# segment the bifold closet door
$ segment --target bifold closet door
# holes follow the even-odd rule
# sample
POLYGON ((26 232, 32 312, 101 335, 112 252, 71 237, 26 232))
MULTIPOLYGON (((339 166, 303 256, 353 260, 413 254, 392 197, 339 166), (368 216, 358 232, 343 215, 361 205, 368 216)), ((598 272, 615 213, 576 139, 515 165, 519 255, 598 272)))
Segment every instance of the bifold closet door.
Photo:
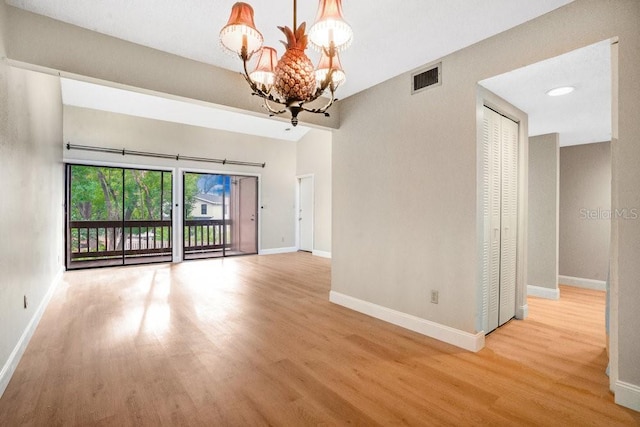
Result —
POLYGON ((483 329, 488 333, 512 318, 515 314, 516 259, 517 241, 517 212, 518 194, 517 189, 518 127, 516 123, 485 107, 484 112, 481 166, 482 186, 481 208, 483 213, 483 243, 481 256, 482 270, 481 284, 482 288, 482 305, 483 329))
POLYGON ((501 160, 502 164, 501 171, 502 175, 501 204, 501 231, 500 284, 500 302, 499 325, 503 324, 515 316, 517 234, 518 190, 518 124, 509 119, 501 116, 501 143, 502 153, 501 160))
POLYGON ((499 313, 500 271, 501 227, 500 223, 501 215, 501 166, 500 133, 501 115, 485 107, 483 122, 482 157, 482 206, 484 227, 483 232, 483 245, 481 257, 482 267, 482 292, 483 330, 488 333, 498 327, 499 313))

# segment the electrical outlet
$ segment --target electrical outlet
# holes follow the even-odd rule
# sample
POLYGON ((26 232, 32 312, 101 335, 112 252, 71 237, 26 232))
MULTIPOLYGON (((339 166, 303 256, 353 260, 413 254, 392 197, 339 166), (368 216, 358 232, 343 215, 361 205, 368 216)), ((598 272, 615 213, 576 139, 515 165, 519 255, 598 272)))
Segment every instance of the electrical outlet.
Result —
POLYGON ((438 304, 439 294, 440 293, 436 290, 431 290, 431 303, 436 304, 438 304))
POLYGON ((24 295, 23 303, 24 307, 24 309, 27 309, 28 305, 28 302, 27 297, 28 296, 24 295))

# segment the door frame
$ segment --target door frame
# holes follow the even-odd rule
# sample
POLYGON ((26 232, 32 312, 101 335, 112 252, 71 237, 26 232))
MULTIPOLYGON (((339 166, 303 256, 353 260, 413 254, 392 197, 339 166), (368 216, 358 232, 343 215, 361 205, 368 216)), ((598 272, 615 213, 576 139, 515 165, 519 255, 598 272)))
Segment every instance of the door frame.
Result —
POLYGON ((300 197, 301 185, 301 180, 309 178, 311 179, 311 203, 312 207, 311 218, 311 252, 313 253, 315 245, 315 241, 314 237, 315 231, 315 178, 313 173, 311 174, 296 175, 296 202, 294 215, 295 227, 295 244, 296 250, 300 250, 300 228, 299 213, 301 205, 300 197))
POLYGON ((184 232, 183 228, 184 210, 182 205, 183 199, 184 183, 183 176, 185 172, 190 173, 194 173, 218 175, 228 175, 230 176, 237 175, 257 178, 257 252, 259 255, 261 248, 261 220, 262 216, 261 213, 262 207, 261 203, 262 197, 262 181, 260 173, 244 172, 232 170, 224 170, 186 167, 178 167, 176 174, 176 182, 174 188, 180 197, 179 199, 175 199, 174 208, 174 213, 176 216, 176 224, 180 225, 175 227, 176 231, 175 241, 180 243, 178 253, 178 257, 174 256, 174 262, 180 262, 184 260, 183 248, 184 242, 182 241, 184 232))
MULTIPOLYGON (((527 249, 528 197, 528 115, 478 84, 477 86, 476 107, 476 137, 477 163, 481 162, 482 149, 484 106, 488 107, 518 123, 518 216, 517 237, 515 319, 524 319, 528 316, 527 293, 527 249)), ((477 166, 476 236, 478 260, 477 267, 476 294, 477 298, 476 309, 476 331, 483 331, 483 320, 482 303, 483 299, 482 282, 482 261, 480 255, 482 251, 484 220, 481 207, 482 199, 482 183, 481 168, 477 166)))

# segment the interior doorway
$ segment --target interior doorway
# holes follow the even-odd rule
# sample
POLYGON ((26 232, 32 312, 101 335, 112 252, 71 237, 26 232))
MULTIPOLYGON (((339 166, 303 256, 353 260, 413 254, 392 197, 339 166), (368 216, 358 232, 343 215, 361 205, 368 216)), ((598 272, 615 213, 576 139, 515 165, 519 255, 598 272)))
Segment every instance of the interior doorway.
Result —
MULTIPOLYGON (((559 134, 559 147, 575 146, 616 140, 617 100, 617 39, 603 41, 481 81, 479 85, 528 113, 528 132, 524 137, 559 134), (564 98, 552 93, 554 88, 567 88, 564 98)), ((535 311, 539 298, 559 299, 563 303, 563 292, 579 293, 580 288, 559 287, 558 282, 568 284, 558 273, 562 274, 558 257, 560 251, 555 248, 555 263, 549 269, 554 279, 550 285, 531 282, 532 276, 528 276, 523 284, 525 291, 524 307, 535 311), (527 289, 531 298, 531 307, 527 304, 526 293, 527 289)), ((611 384, 615 383, 617 373, 616 358, 617 347, 615 331, 616 318, 614 314, 617 309, 614 291, 611 306, 604 302, 609 293, 595 294, 598 304, 604 307, 604 316, 598 312, 598 323, 589 323, 593 329, 588 332, 594 337, 592 344, 600 347, 609 335, 608 320, 612 320, 611 349, 611 384)), ((590 203, 572 193, 570 197, 576 203, 567 210, 571 223, 560 221, 560 236, 563 230, 574 232, 578 228, 566 228, 568 223, 588 226, 590 214, 595 211, 596 219, 590 222, 603 221, 598 216, 602 205, 596 204, 598 208, 591 208, 590 203)), ((594 270, 596 263, 578 255, 574 251, 570 253, 578 263, 594 270)), ((579 156, 579 172, 588 173, 586 157, 583 152, 579 156)), ((594 246, 585 242, 590 238, 589 233, 579 232, 581 249, 594 246)), ((605 276, 610 257, 609 251, 604 249, 605 268, 598 268, 598 275, 605 276)), ((531 313, 534 320, 553 318, 554 312, 531 313)), ((540 265, 541 261, 530 253, 524 263, 540 265)), ((527 198, 528 207, 525 219, 531 219, 531 200, 527 198)), ((536 204, 534 208, 550 209, 551 205, 536 204)), ((589 309, 576 303, 571 309, 578 310, 589 309)), ((587 192, 591 195, 595 190, 588 187, 587 192)), ((563 209, 556 199, 557 210, 563 209)), ((554 161, 558 162, 560 155, 558 151, 554 161)), ((556 174, 563 169, 557 164, 556 174)), ((585 179, 580 179, 580 185, 585 185, 585 179)), ((606 179, 605 184, 610 187, 610 179, 606 179)), ((556 240, 562 244, 563 239, 558 236, 556 240)), ((608 284, 603 279, 603 288, 608 284)), ((554 249, 549 245, 549 253, 554 249)), ((563 179, 557 178, 561 184, 563 179)), ((610 241, 607 235, 605 241, 610 241)))
POLYGON ((183 254, 184 260, 239 255, 258 254, 258 180, 257 176, 252 176, 183 172, 183 254))

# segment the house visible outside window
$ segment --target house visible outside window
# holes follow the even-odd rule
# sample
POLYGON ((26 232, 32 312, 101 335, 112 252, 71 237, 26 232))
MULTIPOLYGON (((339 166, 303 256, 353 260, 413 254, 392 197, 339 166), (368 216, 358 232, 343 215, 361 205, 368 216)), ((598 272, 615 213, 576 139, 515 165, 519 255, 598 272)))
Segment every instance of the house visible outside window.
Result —
POLYGON ((205 204, 201 204, 201 213, 202 215, 206 215, 207 213, 207 205, 205 204))

